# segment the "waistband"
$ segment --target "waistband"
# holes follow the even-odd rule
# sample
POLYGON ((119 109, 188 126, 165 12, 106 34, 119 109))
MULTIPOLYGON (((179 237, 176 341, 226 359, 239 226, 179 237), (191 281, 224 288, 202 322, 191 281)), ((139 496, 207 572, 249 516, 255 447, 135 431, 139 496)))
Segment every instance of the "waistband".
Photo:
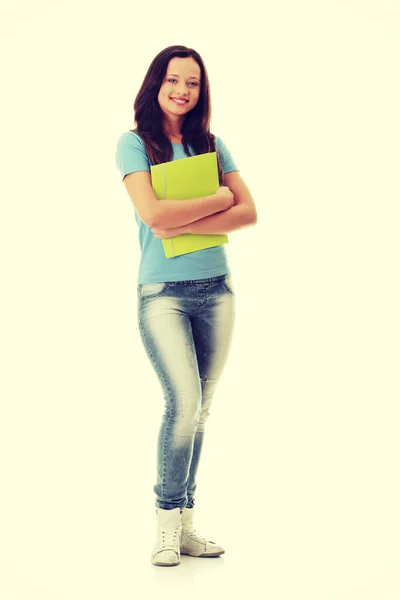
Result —
POLYGON ((183 285, 190 284, 197 284, 210 283, 220 281, 226 278, 229 274, 228 272, 228 274, 220 275, 208 278, 189 280, 176 281, 166 282, 164 283, 173 284, 183 285))

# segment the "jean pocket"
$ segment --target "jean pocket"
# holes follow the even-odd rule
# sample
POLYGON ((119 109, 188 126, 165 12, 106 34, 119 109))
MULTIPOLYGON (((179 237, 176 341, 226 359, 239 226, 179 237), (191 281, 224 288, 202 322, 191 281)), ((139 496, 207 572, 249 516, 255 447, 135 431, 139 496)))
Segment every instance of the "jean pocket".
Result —
POLYGON ((153 298, 159 296, 164 293, 168 287, 168 282, 155 282, 157 283, 152 283, 138 284, 138 293, 140 297, 146 299, 153 298))
POLYGON ((235 294, 232 282, 232 278, 230 274, 228 274, 224 277, 226 278, 222 280, 223 287, 233 296, 235 296, 235 294))

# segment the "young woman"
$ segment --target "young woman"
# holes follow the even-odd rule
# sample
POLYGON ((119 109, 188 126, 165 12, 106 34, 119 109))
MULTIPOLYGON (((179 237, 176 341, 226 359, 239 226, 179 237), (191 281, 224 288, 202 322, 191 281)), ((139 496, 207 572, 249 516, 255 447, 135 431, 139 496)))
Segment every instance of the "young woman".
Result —
POLYGON ((164 392, 165 408, 159 433, 157 449, 157 481, 153 489, 156 495, 157 532, 152 553, 152 564, 162 566, 179 565, 181 553, 204 557, 218 556, 225 552, 221 546, 199 535, 193 527, 193 509, 195 501, 196 477, 210 405, 228 355, 234 325, 235 295, 223 245, 166 259, 161 239, 188 233, 222 234, 255 223, 257 218, 254 202, 223 139, 210 133, 211 102, 208 75, 201 57, 195 50, 182 46, 170 46, 159 53, 152 62, 134 103, 136 129, 123 133, 117 143, 116 162, 127 191, 134 205, 139 234, 141 257, 138 278, 138 323, 142 342, 164 392), (216 150, 220 187, 214 195, 184 201, 170 200, 158 201, 151 186, 150 165, 168 162, 216 150))

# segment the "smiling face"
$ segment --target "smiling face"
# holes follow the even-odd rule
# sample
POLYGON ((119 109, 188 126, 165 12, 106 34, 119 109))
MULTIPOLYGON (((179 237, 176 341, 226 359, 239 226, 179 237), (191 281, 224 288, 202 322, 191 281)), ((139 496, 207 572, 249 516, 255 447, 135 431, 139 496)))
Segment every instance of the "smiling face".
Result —
POLYGON ((169 131, 171 135, 179 135, 181 126, 186 114, 196 106, 200 92, 200 86, 201 72, 200 67, 192 57, 180 58, 182 57, 174 57, 169 62, 164 79, 158 94, 158 102, 164 114, 164 118, 165 128, 169 131), (181 105, 173 101, 171 98, 180 98, 188 100, 181 105))

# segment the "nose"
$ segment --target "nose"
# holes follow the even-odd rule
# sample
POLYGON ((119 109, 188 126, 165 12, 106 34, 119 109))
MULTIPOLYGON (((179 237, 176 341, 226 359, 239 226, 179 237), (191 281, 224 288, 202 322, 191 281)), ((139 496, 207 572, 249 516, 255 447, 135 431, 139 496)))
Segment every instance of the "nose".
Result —
POLYGON ((183 96, 187 95, 186 88, 183 86, 178 86, 180 87, 176 88, 176 92, 177 96, 183 96))

